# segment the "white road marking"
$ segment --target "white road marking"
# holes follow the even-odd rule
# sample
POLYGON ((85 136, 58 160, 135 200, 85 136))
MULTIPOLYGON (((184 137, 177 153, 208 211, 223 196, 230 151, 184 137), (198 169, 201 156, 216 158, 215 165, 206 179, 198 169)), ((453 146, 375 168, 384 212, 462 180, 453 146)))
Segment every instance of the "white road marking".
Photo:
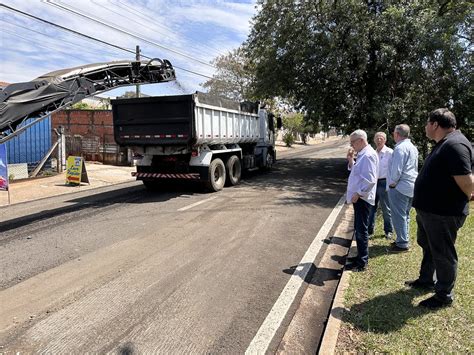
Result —
POLYGON ((343 195, 321 228, 300 262, 298 267, 288 282, 274 305, 259 329, 246 351, 246 354, 263 354, 267 352, 269 346, 286 315, 307 275, 309 270, 334 223, 345 202, 345 195, 343 195))
POLYGON ((217 198, 219 196, 214 196, 207 199, 199 201, 195 203, 181 208, 176 211, 183 211, 187 210, 204 203, 212 200, 217 198))

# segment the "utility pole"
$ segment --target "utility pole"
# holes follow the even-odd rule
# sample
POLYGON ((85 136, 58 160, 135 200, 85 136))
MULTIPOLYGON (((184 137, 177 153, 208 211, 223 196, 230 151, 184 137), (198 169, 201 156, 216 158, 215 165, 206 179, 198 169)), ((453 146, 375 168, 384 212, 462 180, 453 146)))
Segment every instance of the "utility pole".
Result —
POLYGON ((58 172, 63 172, 66 168, 66 141, 64 131, 64 127, 60 126, 57 131, 59 144, 58 142, 58 153, 59 151, 58 158, 58 172))
MULTIPOLYGON (((136 47, 136 61, 140 61, 140 48, 138 44, 136 47)), ((138 83, 136 86, 136 97, 139 98, 140 96, 140 87, 138 83)))

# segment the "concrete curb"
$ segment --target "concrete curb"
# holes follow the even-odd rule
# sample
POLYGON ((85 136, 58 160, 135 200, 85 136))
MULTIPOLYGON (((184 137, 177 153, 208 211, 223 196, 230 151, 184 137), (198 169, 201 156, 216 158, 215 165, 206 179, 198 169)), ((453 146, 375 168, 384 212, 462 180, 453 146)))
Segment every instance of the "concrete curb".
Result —
POLYGON ((46 196, 38 198, 33 198, 30 200, 22 201, 13 203, 9 205, 0 205, 0 210, 5 209, 12 209, 12 207, 16 207, 20 205, 24 205, 29 204, 33 202, 35 203, 44 200, 48 200, 53 198, 57 198, 63 196, 71 196, 83 193, 89 192, 93 194, 94 192, 108 188, 114 186, 126 185, 127 184, 136 183, 135 179, 130 181, 112 182, 102 186, 92 187, 78 191, 74 191, 66 192, 58 194, 53 194, 49 196, 46 196))
MULTIPOLYGON (((352 241, 353 217, 352 209, 347 204, 338 217, 338 222, 334 226, 328 245, 315 261, 316 266, 313 276, 308 281, 308 285, 291 319, 275 354, 285 354, 290 353, 307 354, 314 353, 320 349, 323 338, 332 334, 337 341, 338 328, 328 327, 328 320, 340 283, 340 278, 344 275, 343 270, 344 266, 340 261, 345 259, 352 241)), ((333 349, 322 353, 333 353, 333 349)))
MULTIPOLYGON (((344 306, 344 300, 345 292, 349 286, 351 273, 346 271, 343 269, 342 275, 338 285, 329 316, 325 331, 320 346, 319 354, 334 354, 336 351, 337 342, 342 320, 343 313, 346 309, 344 306)), ((350 215, 353 220, 353 209, 349 208, 347 213, 348 217, 350 215)), ((353 241, 348 253, 349 255, 354 248, 355 242, 353 241)))
POLYGON ((5 212, 0 215, 0 233, 11 229, 20 227, 32 222, 47 218, 51 218, 63 213, 67 213, 89 207, 99 202, 101 202, 113 200, 123 195, 121 188, 132 189, 138 193, 143 190, 143 187, 135 182, 127 183, 119 183, 87 190, 47 197, 27 202, 23 202, 0 208, 0 211, 5 212))
POLYGON ((336 292, 324 335, 322 341, 320 345, 320 349, 319 354, 334 354, 336 350, 336 347, 344 310, 346 310, 344 307, 344 298, 345 292, 349 285, 350 278, 351 272, 343 272, 339 283, 336 292))

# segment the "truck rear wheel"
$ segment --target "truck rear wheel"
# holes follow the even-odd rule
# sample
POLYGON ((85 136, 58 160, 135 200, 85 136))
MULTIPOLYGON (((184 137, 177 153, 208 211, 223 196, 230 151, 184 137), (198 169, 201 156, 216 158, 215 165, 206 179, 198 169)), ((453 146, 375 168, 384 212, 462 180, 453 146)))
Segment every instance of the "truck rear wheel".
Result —
POLYGON ((239 184, 241 179, 241 164, 240 160, 236 155, 232 155, 227 161, 226 164, 226 168, 227 176, 226 183, 230 186, 234 186, 239 184))
POLYGON ((218 158, 213 160, 209 166, 209 176, 207 181, 206 186, 208 190, 216 192, 222 190, 224 186, 226 179, 226 170, 224 164, 222 160, 218 158))
POLYGON ((264 169, 267 170, 271 170, 273 166, 274 162, 274 158, 273 154, 269 151, 268 151, 265 158, 265 165, 264 169))

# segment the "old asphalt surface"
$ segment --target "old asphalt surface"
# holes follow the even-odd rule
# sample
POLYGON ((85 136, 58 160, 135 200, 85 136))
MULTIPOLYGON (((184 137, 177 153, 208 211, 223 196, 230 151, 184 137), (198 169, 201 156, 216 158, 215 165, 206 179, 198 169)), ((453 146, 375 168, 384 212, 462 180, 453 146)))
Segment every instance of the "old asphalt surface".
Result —
MULTIPOLYGON (((318 353, 329 354, 334 353, 340 324, 340 315, 335 310, 342 309, 343 292, 348 283, 349 273, 341 273, 352 237, 352 220, 351 209, 344 207, 337 218, 335 225, 330 231, 331 241, 320 261, 296 310, 293 317, 285 323, 287 329, 278 347, 277 353, 318 353)), ((0 230, 15 228, 31 218, 37 219, 42 206, 46 206, 46 215, 54 215, 55 211, 60 213, 68 208, 72 196, 79 197, 89 195, 95 189, 101 193, 109 193, 113 198, 114 190, 119 184, 123 186, 142 189, 141 182, 136 182, 131 173, 136 168, 104 165, 86 161, 86 169, 90 183, 77 186, 70 186, 65 183, 65 173, 51 176, 14 182, 10 186, 10 205, 8 205, 8 193, 0 190, 0 230), (51 197, 55 197, 57 202, 47 205, 51 197)), ((291 148, 286 148, 281 144, 276 146, 280 157, 304 154, 304 146, 298 144, 291 148)), ((313 141, 309 145, 325 143, 313 141)), ((341 139, 336 137, 329 140, 341 139)))

